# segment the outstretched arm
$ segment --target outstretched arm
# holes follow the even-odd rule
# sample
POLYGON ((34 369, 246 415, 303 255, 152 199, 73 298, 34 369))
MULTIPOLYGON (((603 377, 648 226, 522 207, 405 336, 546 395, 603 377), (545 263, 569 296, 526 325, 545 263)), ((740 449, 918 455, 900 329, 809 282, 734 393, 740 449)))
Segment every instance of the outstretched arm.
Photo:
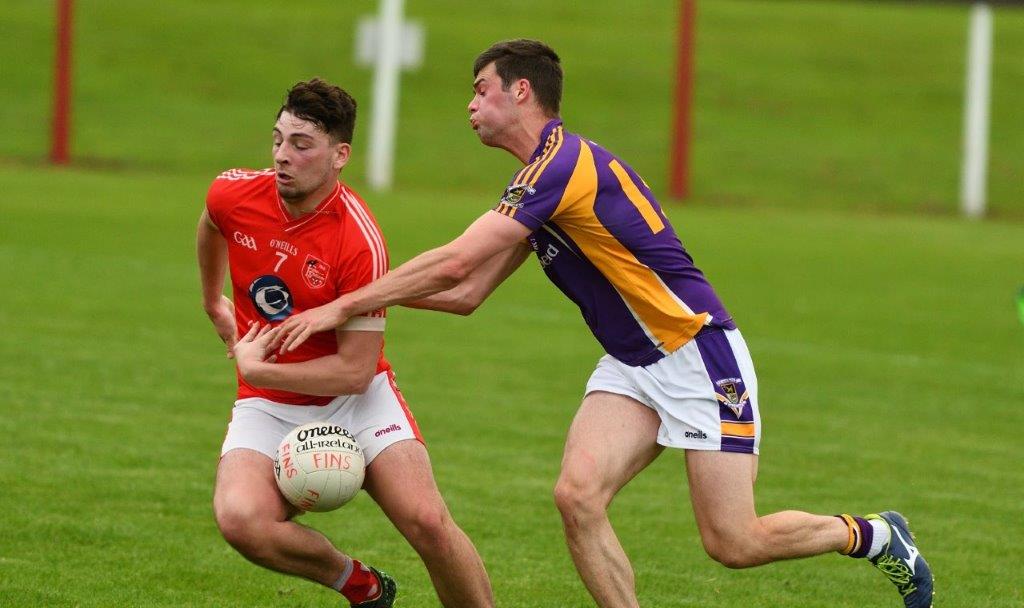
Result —
POLYGON ((336 332, 338 344, 338 353, 298 363, 275 363, 276 356, 270 355, 269 345, 276 331, 267 326, 260 327, 253 323, 248 333, 239 340, 233 349, 240 373, 247 382, 257 387, 283 390, 310 395, 334 396, 365 393, 374 376, 383 341, 383 332, 375 331, 340 330, 336 332))
POLYGON ((513 247, 530 233, 530 229, 517 221, 494 211, 489 211, 474 222, 462 235, 445 245, 421 254, 375 281, 322 306, 291 316, 282 323, 275 342, 281 342, 281 350, 294 350, 311 334, 340 326, 348 319, 356 315, 397 304, 415 301, 455 287, 469 276, 475 269, 498 253, 513 247))
POLYGON ((404 303, 406 307, 432 310, 462 315, 468 315, 475 311, 500 284, 520 266, 532 250, 528 244, 520 243, 504 251, 501 251, 479 266, 455 287, 424 298, 404 303))

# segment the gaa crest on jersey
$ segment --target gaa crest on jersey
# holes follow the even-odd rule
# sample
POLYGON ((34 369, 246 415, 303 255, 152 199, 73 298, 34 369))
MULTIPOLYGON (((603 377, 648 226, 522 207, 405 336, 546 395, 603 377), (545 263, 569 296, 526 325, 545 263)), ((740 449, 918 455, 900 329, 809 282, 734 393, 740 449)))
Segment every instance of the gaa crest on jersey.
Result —
POLYGON ((715 382, 718 389, 716 396, 719 401, 730 409, 735 415, 738 420, 740 418, 749 398, 749 391, 743 389, 743 380, 739 378, 726 378, 715 382), (743 390, 742 394, 739 390, 743 390))
POLYGON ((326 282, 330 270, 330 266, 318 258, 310 254, 306 256, 302 269, 302 275, 303 279, 308 286, 313 289, 322 287, 326 282))
POLYGON ((505 191, 500 201, 514 207, 519 208, 523 205, 519 203, 525 194, 533 194, 537 191, 535 189, 525 184, 509 186, 505 191))
POLYGON ((254 280, 250 285, 248 291, 253 304, 263 317, 269 321, 278 321, 287 318, 291 313, 293 306, 293 299, 289 289, 282 279, 273 275, 263 275, 254 280))

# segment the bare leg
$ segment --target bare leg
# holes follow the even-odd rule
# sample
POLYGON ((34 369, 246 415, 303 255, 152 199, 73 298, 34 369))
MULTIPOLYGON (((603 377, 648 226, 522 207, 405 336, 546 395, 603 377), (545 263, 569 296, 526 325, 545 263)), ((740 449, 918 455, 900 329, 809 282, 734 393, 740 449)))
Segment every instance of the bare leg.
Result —
POLYGON ((298 576, 329 586, 333 584, 344 568, 347 560, 321 533, 289 520, 299 512, 281 496, 274 481, 272 460, 264 454, 249 449, 236 449, 230 451, 221 458, 218 468, 214 499, 214 511, 217 524, 225 539, 246 558, 259 565, 283 573, 298 576))
POLYGON ((847 525, 835 516, 816 515, 798 511, 785 511, 757 517, 754 506, 753 481, 756 477, 757 455, 689 450, 685 453, 692 504, 704 547, 712 558, 730 568, 744 568, 786 559, 806 557, 844 549, 848 541, 847 525))
POLYGON ((442 604, 447 607, 492 607, 493 603, 490 583, 482 561, 470 540, 452 519, 435 483, 427 451, 421 443, 413 440, 404 440, 391 445, 375 458, 367 470, 365 488, 421 557, 429 573, 442 604))
POLYGON ((628 397, 604 392, 593 392, 585 398, 569 430, 560 476, 555 488, 555 501, 562 515, 564 530, 571 555, 582 580, 599 607, 638 607, 635 591, 634 573, 607 516, 607 509, 616 493, 631 479, 653 461, 664 449, 655 442, 661 420, 653 410, 628 397))

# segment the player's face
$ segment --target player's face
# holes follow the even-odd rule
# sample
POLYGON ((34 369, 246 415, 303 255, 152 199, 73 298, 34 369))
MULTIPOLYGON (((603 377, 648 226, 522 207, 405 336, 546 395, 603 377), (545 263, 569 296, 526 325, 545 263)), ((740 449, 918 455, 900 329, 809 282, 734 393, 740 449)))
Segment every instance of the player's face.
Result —
POLYGON ((491 63, 478 73, 473 85, 474 95, 468 106, 470 124, 484 145, 500 147, 512 125, 518 121, 519 108, 515 102, 512 90, 503 90, 501 78, 496 71, 495 64, 491 63))
POLYGON ((297 204, 311 196, 321 194, 322 190, 333 188, 339 172, 347 162, 351 148, 347 143, 332 143, 330 136, 321 130, 313 123, 297 117, 284 110, 274 126, 272 151, 278 192, 286 202, 297 204))

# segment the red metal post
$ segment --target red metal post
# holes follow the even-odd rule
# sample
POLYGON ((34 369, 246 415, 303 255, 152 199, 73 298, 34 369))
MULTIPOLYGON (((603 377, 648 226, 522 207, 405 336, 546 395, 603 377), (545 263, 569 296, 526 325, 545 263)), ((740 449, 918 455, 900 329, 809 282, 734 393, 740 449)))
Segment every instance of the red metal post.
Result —
POLYGON ((673 133, 670 156, 670 193, 673 198, 682 199, 689 195, 689 158, 691 134, 692 97, 694 73, 693 64, 695 36, 696 0, 680 0, 679 19, 679 32, 677 54, 676 85, 673 118, 673 133))
POLYGON ((73 0, 57 0, 54 89, 50 159, 54 164, 65 164, 69 162, 69 131, 70 123, 72 20, 73 0))

